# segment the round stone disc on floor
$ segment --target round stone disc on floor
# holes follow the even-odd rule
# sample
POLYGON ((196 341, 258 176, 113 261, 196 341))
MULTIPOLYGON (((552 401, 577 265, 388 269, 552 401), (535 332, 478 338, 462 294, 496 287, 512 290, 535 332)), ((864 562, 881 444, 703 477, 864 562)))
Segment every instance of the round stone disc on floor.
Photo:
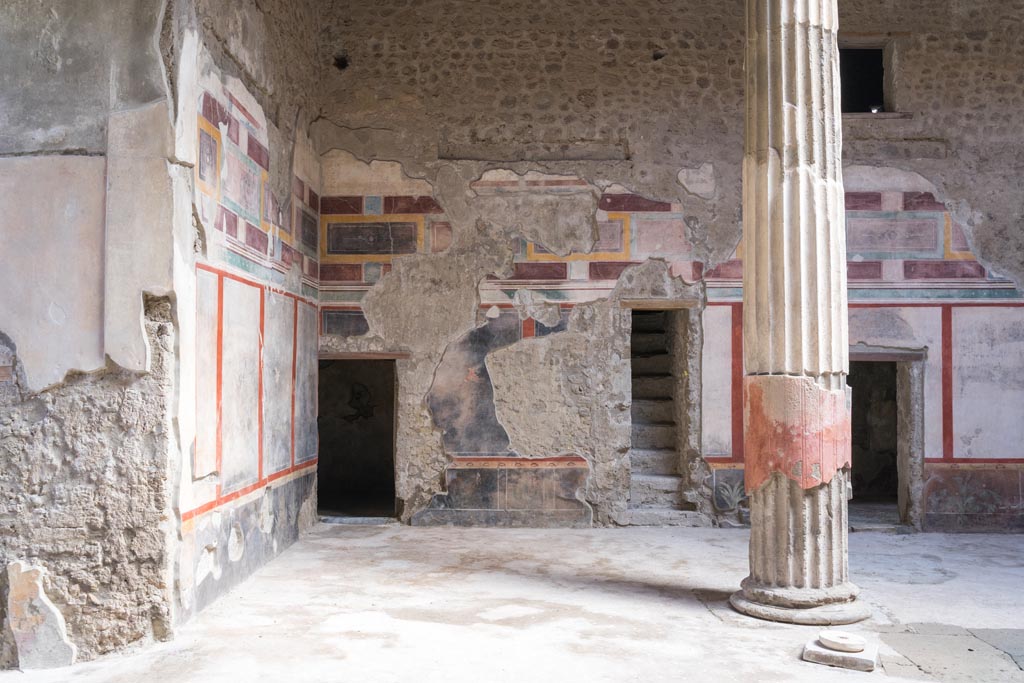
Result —
POLYGON ((825 647, 836 651, 854 653, 861 652, 865 649, 867 642, 863 637, 843 631, 832 629, 820 631, 818 638, 819 642, 825 647))

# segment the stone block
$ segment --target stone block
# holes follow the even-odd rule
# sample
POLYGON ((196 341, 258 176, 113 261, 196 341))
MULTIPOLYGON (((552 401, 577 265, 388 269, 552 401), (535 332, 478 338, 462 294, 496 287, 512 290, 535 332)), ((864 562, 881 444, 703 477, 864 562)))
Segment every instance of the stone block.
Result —
POLYGON ((869 643, 862 652, 841 652, 829 649, 820 644, 816 638, 809 641, 805 646, 802 657, 806 661, 836 667, 851 669, 859 671, 870 672, 874 670, 878 663, 878 645, 869 643))

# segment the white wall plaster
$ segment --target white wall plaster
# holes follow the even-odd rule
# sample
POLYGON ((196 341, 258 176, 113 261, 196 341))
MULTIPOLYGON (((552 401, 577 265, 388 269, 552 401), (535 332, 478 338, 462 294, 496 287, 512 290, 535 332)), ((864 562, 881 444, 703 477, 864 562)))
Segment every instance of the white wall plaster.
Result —
MULTIPOLYGON (((18 345, 18 355, 24 366, 29 390, 38 391, 62 381, 69 370, 92 371, 104 367, 103 336, 104 211, 106 160, 100 157, 43 156, 2 159, 0 163, 0 238, 6 256, 0 275, 0 329, 18 345)), ((141 317, 137 317, 140 336, 142 332, 141 317)))

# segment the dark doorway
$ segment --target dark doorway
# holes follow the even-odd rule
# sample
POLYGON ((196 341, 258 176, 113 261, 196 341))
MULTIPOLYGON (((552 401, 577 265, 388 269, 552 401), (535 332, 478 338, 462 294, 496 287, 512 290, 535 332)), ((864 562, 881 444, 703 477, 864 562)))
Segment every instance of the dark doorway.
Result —
POLYGON ((876 522, 899 523, 898 501, 900 476, 898 462, 897 364, 893 362, 856 362, 851 362, 848 382, 852 389, 852 475, 853 497, 850 504, 852 522, 857 515, 863 517, 877 517, 876 522))
POLYGON ((391 360, 321 360, 319 364, 319 438, 318 493, 319 512, 323 516, 354 517, 394 517, 395 511, 394 439, 395 435, 395 363, 391 360))

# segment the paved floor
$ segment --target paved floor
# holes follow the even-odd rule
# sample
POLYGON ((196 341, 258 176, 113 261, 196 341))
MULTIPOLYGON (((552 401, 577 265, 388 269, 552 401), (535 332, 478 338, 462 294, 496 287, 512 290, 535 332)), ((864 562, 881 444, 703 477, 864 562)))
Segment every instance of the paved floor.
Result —
POLYGON ((179 682, 318 681, 488 683, 550 681, 812 681, 886 679, 965 681, 1023 681, 1024 640, 1024 536, 852 533, 851 568, 876 616, 853 629, 880 643, 886 668, 869 675, 800 662, 801 647, 818 629, 756 621, 730 611, 725 599, 745 575, 747 533, 741 530, 679 529, 514 530, 344 526, 323 524, 248 581, 181 628, 175 641, 46 674, 3 674, 0 683, 179 682))

